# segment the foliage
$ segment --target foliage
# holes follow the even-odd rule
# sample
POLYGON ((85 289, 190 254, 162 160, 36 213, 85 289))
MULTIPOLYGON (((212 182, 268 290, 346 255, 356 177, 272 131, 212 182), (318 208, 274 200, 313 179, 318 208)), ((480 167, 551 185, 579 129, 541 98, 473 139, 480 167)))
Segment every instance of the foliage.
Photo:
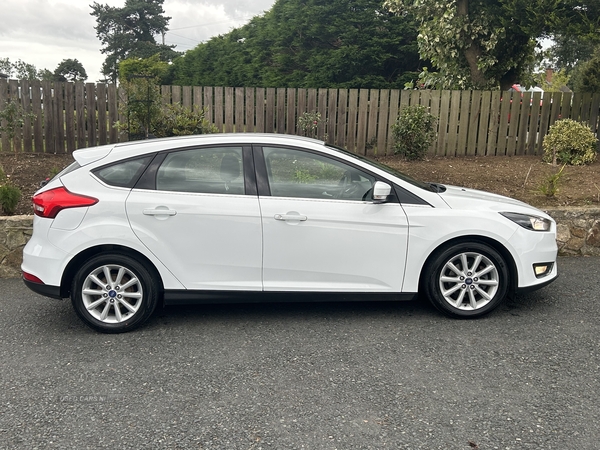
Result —
POLYGON ((59 63, 53 74, 55 80, 60 82, 64 82, 85 81, 87 78, 87 74, 82 64, 76 59, 65 59, 59 63))
POLYGON ((550 127, 548 134, 545 137, 543 143, 544 154, 543 159, 547 162, 574 165, 581 165, 592 163, 596 158, 596 150, 597 140, 590 128, 587 126, 571 119, 564 119, 558 121, 550 127))
POLYGON ((536 75, 535 79, 536 83, 535 84, 541 88, 545 92, 561 92, 563 87, 568 85, 570 77, 566 72, 566 69, 560 69, 553 72, 551 82, 547 82, 547 76, 545 72, 542 72, 536 75))
POLYGON ((394 138, 394 152, 403 156, 408 160, 424 159, 426 153, 430 145, 435 134, 434 126, 436 118, 428 112, 426 107, 421 105, 415 105, 404 108, 400 113, 397 122, 391 128, 392 134, 394 138))
POLYGON ((555 68, 559 70, 564 70, 568 75, 580 63, 589 60, 593 55, 595 46, 598 44, 597 39, 592 36, 585 38, 579 36, 563 35, 557 35, 553 37, 553 45, 548 49, 549 63, 555 68))
POLYGON ((19 201, 21 197, 21 193, 20 189, 8 182, 0 186, 0 204, 4 213, 8 215, 12 215, 15 211, 19 201))
POLYGON ((419 22, 418 46, 421 57, 430 60, 437 71, 437 86, 447 88, 475 88, 480 89, 499 88, 506 90, 530 71, 535 59, 536 39, 552 33, 562 33, 570 36, 594 30, 594 23, 600 15, 600 8, 590 7, 583 8, 577 0, 531 0, 527 2, 516 0, 489 0, 485 1, 455 0, 386 0, 384 4, 390 11, 400 14, 413 14, 419 22))
POLYGON ((119 78, 120 82, 130 81, 135 78, 140 76, 152 79, 158 84, 161 79, 165 76, 168 71, 168 63, 160 59, 160 55, 156 54, 146 58, 142 58, 134 57, 123 60, 119 65, 119 78))
POLYGON ((142 136, 146 138, 151 132, 152 125, 157 121, 160 114, 161 103, 159 85, 161 77, 166 73, 168 64, 160 60, 160 56, 156 54, 148 58, 130 58, 123 61, 119 64, 119 81, 125 93, 125 100, 119 103, 121 114, 127 117, 127 124, 117 123, 117 127, 122 131, 127 131, 132 136, 142 136))
POLYGON ((119 80, 126 94, 125 101, 120 103, 121 114, 128 118, 125 124, 118 122, 114 125, 121 131, 129 132, 130 138, 146 138, 150 136, 161 137, 196 134, 204 134, 218 132, 216 128, 205 119, 205 110, 193 111, 179 104, 167 105, 162 105, 159 89, 160 78, 167 72, 168 64, 160 59, 159 55, 154 55, 148 58, 130 58, 121 62, 119 66, 119 80))
POLYGON ((577 72, 574 84, 574 89, 578 92, 587 92, 600 93, 600 46, 595 55, 588 61, 582 64, 577 72))
POLYGON ((153 125, 152 132, 157 137, 164 137, 215 133, 219 131, 215 126, 206 120, 205 116, 206 110, 192 110, 179 104, 164 105, 160 110, 160 112, 153 125))
POLYGON ((562 164, 564 165, 555 173, 550 175, 544 179, 538 187, 539 192, 547 197, 554 197, 558 193, 560 181, 561 181, 566 164, 562 164))
POLYGON ((42 69, 39 73, 35 65, 27 63, 20 59, 13 63, 9 58, 0 58, 0 72, 8 76, 8 77, 23 80, 36 80, 45 79, 44 75, 47 69, 42 69))
POLYGON ((25 120, 35 120, 36 116, 31 113, 26 113, 20 104, 9 99, 4 104, 0 112, 0 135, 6 135, 11 143, 17 134, 17 131, 24 126, 25 120))
POLYGON ((171 84, 215 86, 244 86, 318 88, 402 88, 404 84, 417 76, 417 72, 423 64, 419 59, 416 43, 417 26, 410 17, 397 17, 381 7, 381 0, 277 0, 269 11, 252 19, 249 23, 226 34, 215 37, 191 50, 173 62, 171 84))
POLYGON ((302 133, 302 135, 307 136, 313 138, 318 138, 318 128, 324 124, 320 112, 305 112, 300 115, 298 119, 298 128, 302 133))
POLYGON ((102 67, 102 72, 113 81, 117 80, 119 63, 128 58, 147 58, 158 53, 162 61, 168 61, 178 55, 171 46, 158 44, 154 36, 168 31, 169 17, 164 16, 163 4, 165 0, 126 0, 124 7, 113 7, 95 2, 91 5, 92 11, 91 15, 96 17, 96 33, 103 46, 101 52, 107 55, 102 67))

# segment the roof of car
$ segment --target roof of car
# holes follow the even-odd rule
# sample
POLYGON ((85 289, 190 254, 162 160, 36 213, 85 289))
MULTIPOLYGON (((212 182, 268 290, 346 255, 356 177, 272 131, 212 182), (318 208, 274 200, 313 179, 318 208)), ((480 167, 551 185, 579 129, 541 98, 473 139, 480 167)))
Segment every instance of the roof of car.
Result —
POLYGON ((302 136, 284 134, 268 133, 217 133, 215 134, 193 135, 162 138, 156 138, 144 140, 124 142, 115 144, 115 147, 122 147, 136 145, 143 145, 150 142, 155 143, 165 143, 170 141, 177 142, 188 140, 199 140, 206 139, 223 141, 228 142, 258 142, 267 140, 280 139, 310 142, 323 145, 324 141, 302 136))

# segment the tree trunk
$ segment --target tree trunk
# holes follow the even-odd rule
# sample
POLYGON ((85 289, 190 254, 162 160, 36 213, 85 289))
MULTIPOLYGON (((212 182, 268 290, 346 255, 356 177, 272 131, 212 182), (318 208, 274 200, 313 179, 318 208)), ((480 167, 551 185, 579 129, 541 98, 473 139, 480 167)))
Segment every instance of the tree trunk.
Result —
MULTIPOLYGON (((477 63, 482 54, 481 48, 469 38, 466 41, 467 46, 464 52, 464 56, 468 64, 472 83, 474 87, 479 88, 485 87, 488 81, 484 73, 478 67, 477 63)), ((469 0, 457 0, 457 12, 458 16, 468 17, 469 0)))

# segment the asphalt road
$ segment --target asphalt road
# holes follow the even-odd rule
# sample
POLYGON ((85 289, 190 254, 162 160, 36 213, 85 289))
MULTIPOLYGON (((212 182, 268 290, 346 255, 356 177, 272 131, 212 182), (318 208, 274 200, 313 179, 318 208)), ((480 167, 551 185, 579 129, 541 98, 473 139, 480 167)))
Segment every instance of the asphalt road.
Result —
POLYGON ((447 320, 424 302, 293 304, 172 307, 158 313, 145 328, 128 334, 106 335, 95 333, 79 322, 69 302, 46 299, 29 292, 19 280, 0 280, 0 448, 14 449, 57 448, 282 449, 598 449, 600 444, 599 322, 600 258, 559 259, 560 280, 540 291, 515 298, 486 318, 473 321, 447 320))

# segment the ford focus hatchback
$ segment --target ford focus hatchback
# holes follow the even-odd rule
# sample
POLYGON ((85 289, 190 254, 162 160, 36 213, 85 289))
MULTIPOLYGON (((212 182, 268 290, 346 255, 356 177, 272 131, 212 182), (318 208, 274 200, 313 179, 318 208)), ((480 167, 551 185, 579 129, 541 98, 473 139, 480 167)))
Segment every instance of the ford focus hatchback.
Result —
POLYGON ((412 299, 422 292, 440 312, 455 318, 475 318, 494 310, 508 294, 540 288, 557 278, 556 224, 547 214, 519 201, 484 192, 417 181, 390 168, 313 139, 273 134, 217 134, 122 143, 74 151, 75 161, 34 195, 34 232, 23 253, 23 280, 34 291, 49 297, 70 298, 81 320, 98 331, 112 333, 132 330, 146 321, 158 304, 227 301, 286 301, 318 298, 329 299, 412 299))

